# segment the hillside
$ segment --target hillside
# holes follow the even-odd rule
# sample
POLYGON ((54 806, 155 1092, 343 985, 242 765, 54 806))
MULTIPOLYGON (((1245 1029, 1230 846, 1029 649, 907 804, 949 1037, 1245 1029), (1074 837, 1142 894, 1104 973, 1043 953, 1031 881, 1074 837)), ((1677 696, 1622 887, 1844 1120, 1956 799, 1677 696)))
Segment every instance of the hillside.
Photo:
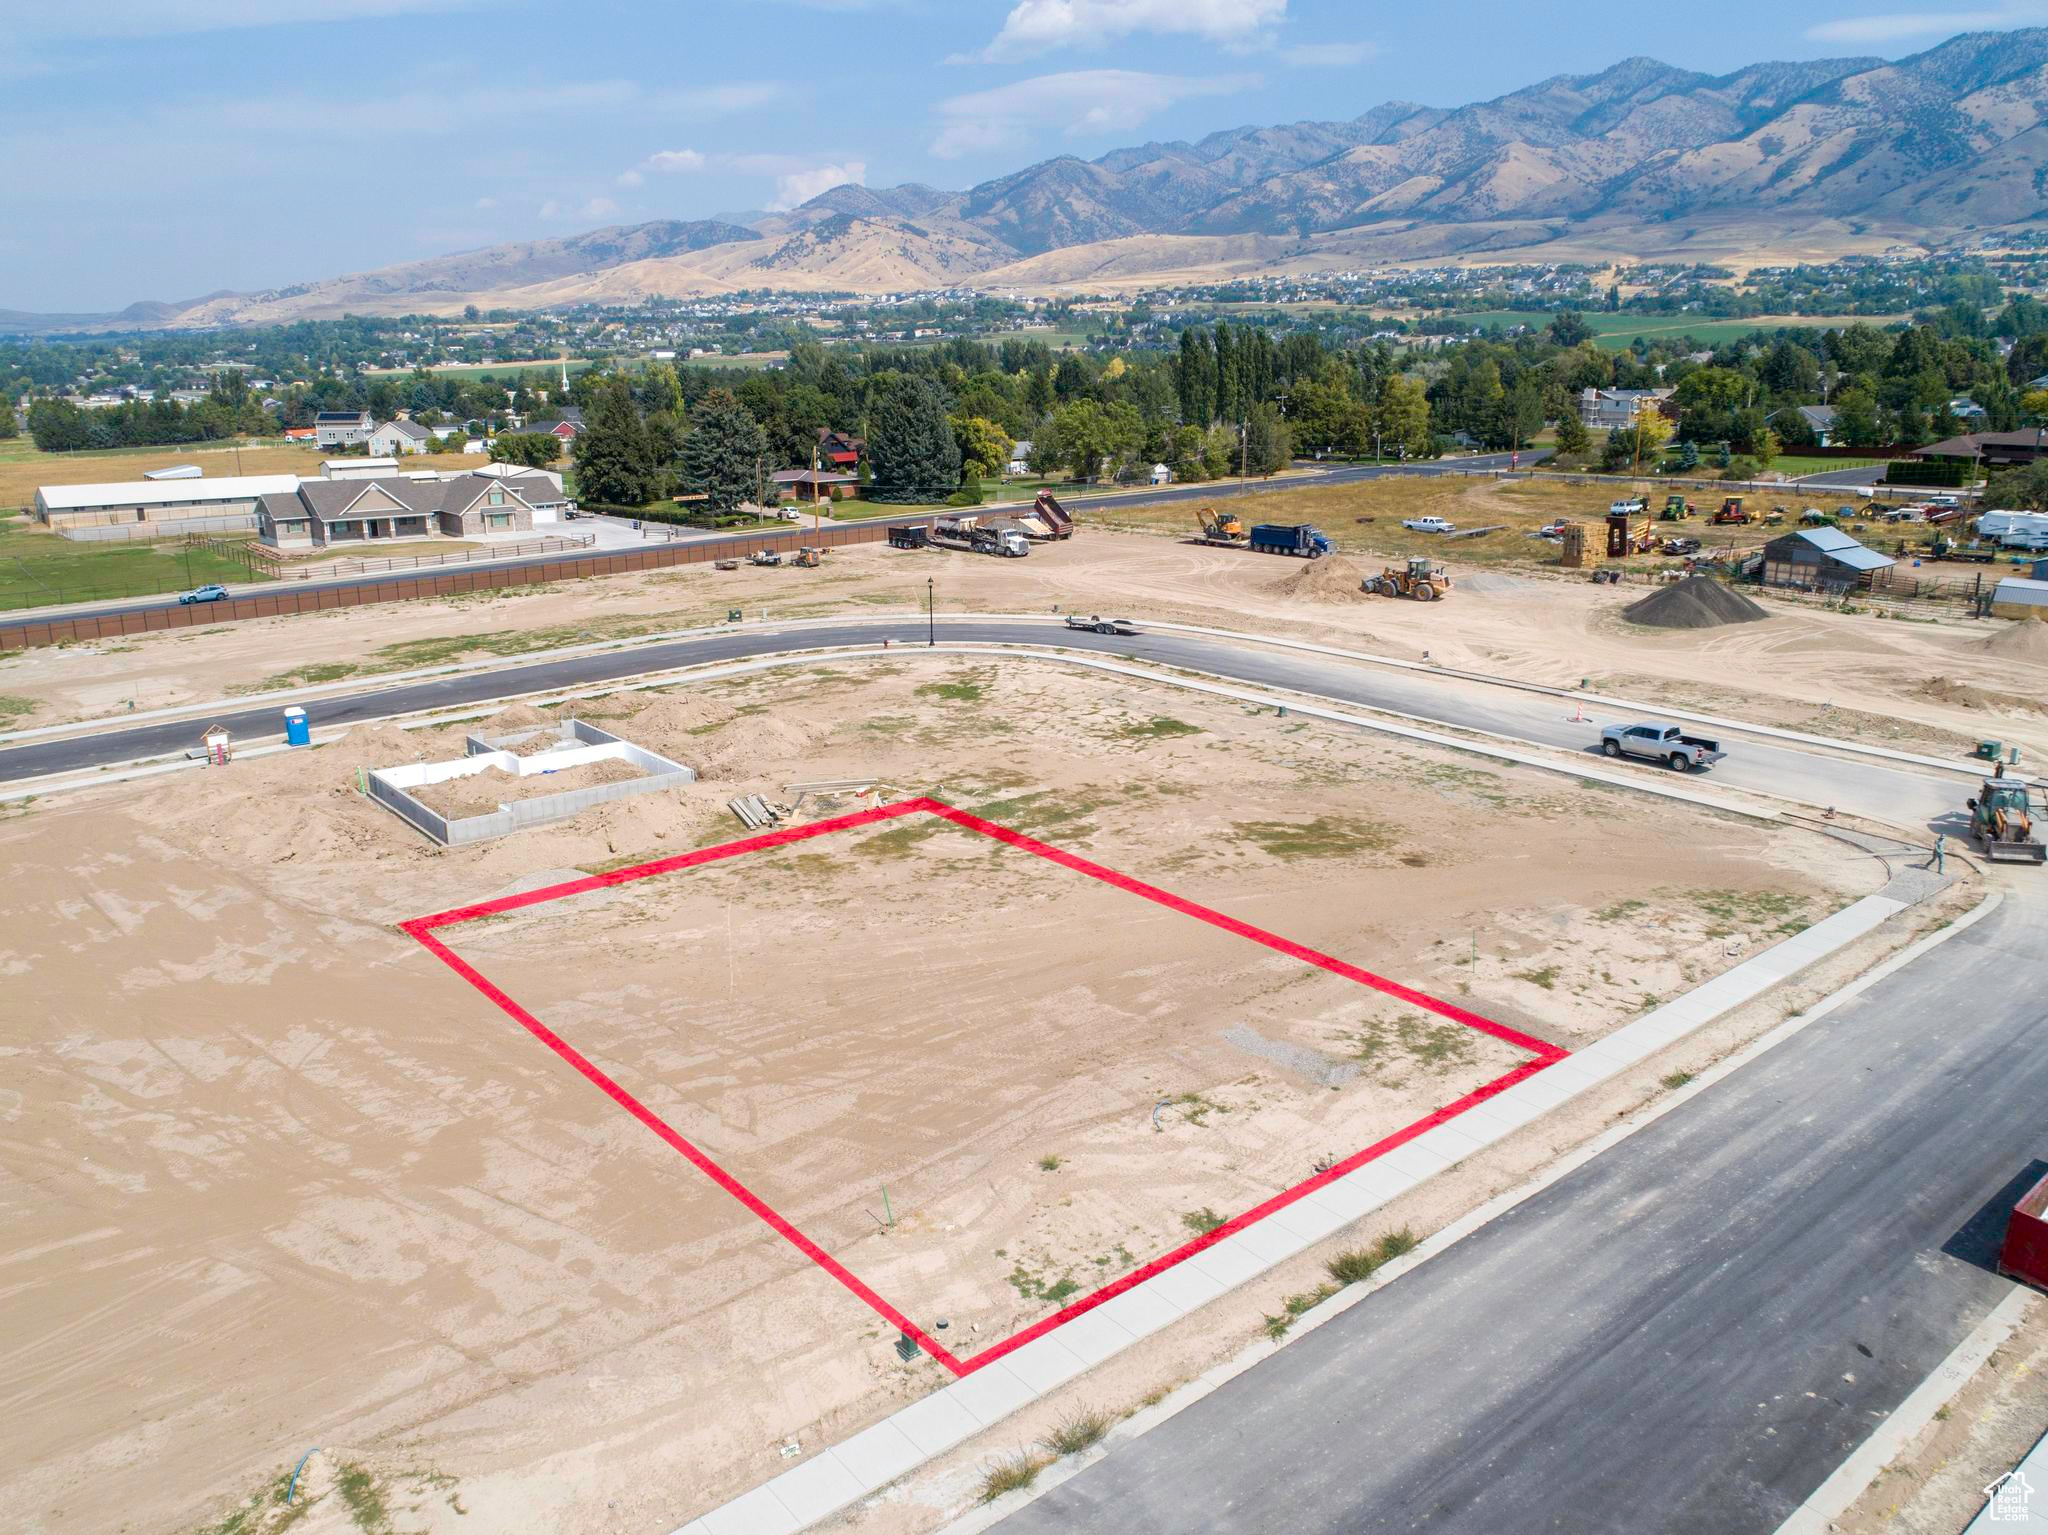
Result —
MULTIPOLYGON (((1637 57, 1590 75, 1562 76, 1455 110, 1389 102, 1346 121, 1229 129, 1203 138, 1118 148, 1092 160, 1060 155, 958 193, 920 185, 835 187, 790 212, 613 227, 574 237, 503 245, 260 294, 131 306, 122 323, 188 326, 375 313, 704 294, 749 287, 891 291, 967 283, 1046 288, 1082 283, 1125 287, 1241 271, 1326 269, 1364 261, 1680 259, 1749 264, 1913 245, 2048 216, 2048 28, 1966 35, 1896 63, 1872 58, 1760 64, 1716 77, 1637 57)), ((0 315, 0 328, 51 330, 110 318, 0 315)))

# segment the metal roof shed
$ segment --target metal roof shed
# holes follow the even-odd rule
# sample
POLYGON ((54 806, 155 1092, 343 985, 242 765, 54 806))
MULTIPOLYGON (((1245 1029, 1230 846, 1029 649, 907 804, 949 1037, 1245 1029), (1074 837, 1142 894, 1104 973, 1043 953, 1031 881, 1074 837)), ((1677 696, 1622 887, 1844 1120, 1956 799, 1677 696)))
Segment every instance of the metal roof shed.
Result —
POLYGON ((1772 586, 1845 588, 1865 583, 1873 572, 1890 568, 1896 561, 1864 546, 1838 529, 1826 527, 1791 532, 1768 542, 1764 549, 1764 583, 1772 586))
POLYGON ((2048 580, 2009 577, 2000 580, 1991 595, 1991 612, 1994 617, 2048 619, 2048 580))

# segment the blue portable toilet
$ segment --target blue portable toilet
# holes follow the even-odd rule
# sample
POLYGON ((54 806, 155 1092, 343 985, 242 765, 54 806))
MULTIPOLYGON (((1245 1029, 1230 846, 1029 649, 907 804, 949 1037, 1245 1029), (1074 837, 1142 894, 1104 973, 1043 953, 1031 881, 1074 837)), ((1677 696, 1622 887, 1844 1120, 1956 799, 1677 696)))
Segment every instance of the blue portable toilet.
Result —
POLYGON ((301 747, 310 745, 310 727, 307 713, 302 707, 292 706, 284 710, 285 729, 287 745, 301 747))

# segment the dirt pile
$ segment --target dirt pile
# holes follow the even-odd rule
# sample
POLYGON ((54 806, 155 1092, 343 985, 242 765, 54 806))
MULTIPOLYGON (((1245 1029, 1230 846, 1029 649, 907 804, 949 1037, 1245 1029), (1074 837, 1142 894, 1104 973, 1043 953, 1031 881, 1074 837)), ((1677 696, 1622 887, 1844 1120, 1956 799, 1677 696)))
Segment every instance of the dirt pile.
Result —
POLYGON ((1706 576, 1694 576, 1664 588, 1628 606, 1621 615, 1631 624, 1668 629, 1700 629, 1759 620, 1771 616, 1760 604, 1706 576))
POLYGON ((1363 574, 1356 565, 1342 555, 1330 555, 1304 562, 1301 568, 1273 585, 1273 590, 1279 595, 1312 602, 1351 602, 1372 600, 1362 589, 1363 574))
POLYGON ((2048 661, 2048 623, 2031 619, 2015 623, 1983 641, 1981 648, 1986 652, 2006 659, 2040 661, 2048 661))

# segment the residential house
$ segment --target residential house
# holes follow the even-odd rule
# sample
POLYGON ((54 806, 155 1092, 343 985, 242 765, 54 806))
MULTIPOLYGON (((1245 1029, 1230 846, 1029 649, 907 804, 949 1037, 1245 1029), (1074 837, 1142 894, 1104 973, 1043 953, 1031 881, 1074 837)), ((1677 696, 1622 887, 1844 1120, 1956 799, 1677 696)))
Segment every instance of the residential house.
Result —
POLYGON ((1021 476, 1029 473, 1030 467, 1029 461, 1035 445, 1031 440, 1019 440, 1013 444, 1007 470, 1011 476, 1021 476))
POLYGON ((1162 463, 1155 463, 1151 469, 1149 478, 1152 485, 1161 486, 1170 483, 1173 477, 1169 466, 1162 463))
POLYGON ((520 430, 554 436, 566 444, 574 442, 584 429, 584 418, 580 408, 568 405, 552 416, 534 420, 520 430))
POLYGON ((401 539, 456 538, 533 530, 535 508, 516 486, 501 478, 476 474, 462 474, 446 479, 436 477, 363 480, 307 480, 292 491, 264 495, 258 506, 258 538, 267 546, 282 549, 304 549, 401 539))
POLYGON ((1822 527, 1792 532, 1769 541, 1764 548, 1763 580, 1765 585, 1806 589, 1844 590, 1868 583, 1874 573, 1894 566, 1895 560, 1869 549, 1836 528, 1822 527))
POLYGON ((370 455, 395 458, 399 456, 429 452, 433 433, 409 419, 396 419, 375 427, 366 440, 370 455))
POLYGON ((1947 407, 1950 413, 1965 423, 1980 421, 1987 415, 1984 409, 1968 396, 1952 398, 1947 407))
POLYGON ((1588 387, 1580 391, 1579 410, 1582 424, 1590 430, 1616 430, 1631 426, 1643 402, 1647 401, 1666 414, 1670 413, 1667 403, 1674 392, 1673 388, 1607 390, 1588 387))
POLYGON ((367 411, 320 411, 314 418, 315 444, 324 449, 360 446, 365 443, 376 423, 367 411))
POLYGON ((322 460, 322 478, 337 480, 357 480, 395 477, 399 473, 398 460, 394 457, 365 457, 322 460))
POLYGON ((818 460, 821 466, 836 471, 850 473, 855 472, 865 449, 864 438, 821 427, 818 432, 818 460))
POLYGON ((781 501, 811 501, 818 500, 839 501, 858 495, 858 478, 853 474, 805 469, 788 469, 774 472, 769 478, 781 501))
POLYGON ((1834 446, 1833 435, 1835 429, 1836 413, 1833 407, 1804 405, 1782 408, 1770 415, 1770 423, 1777 424, 1790 420, 1802 423, 1811 436, 1815 444, 1824 448, 1834 446))
POLYGON ((2043 434, 2037 430, 1973 433, 1947 439, 1916 449, 1913 456, 1926 459, 1966 459, 1978 461, 1988 469, 2033 463, 2042 454, 2043 434))

